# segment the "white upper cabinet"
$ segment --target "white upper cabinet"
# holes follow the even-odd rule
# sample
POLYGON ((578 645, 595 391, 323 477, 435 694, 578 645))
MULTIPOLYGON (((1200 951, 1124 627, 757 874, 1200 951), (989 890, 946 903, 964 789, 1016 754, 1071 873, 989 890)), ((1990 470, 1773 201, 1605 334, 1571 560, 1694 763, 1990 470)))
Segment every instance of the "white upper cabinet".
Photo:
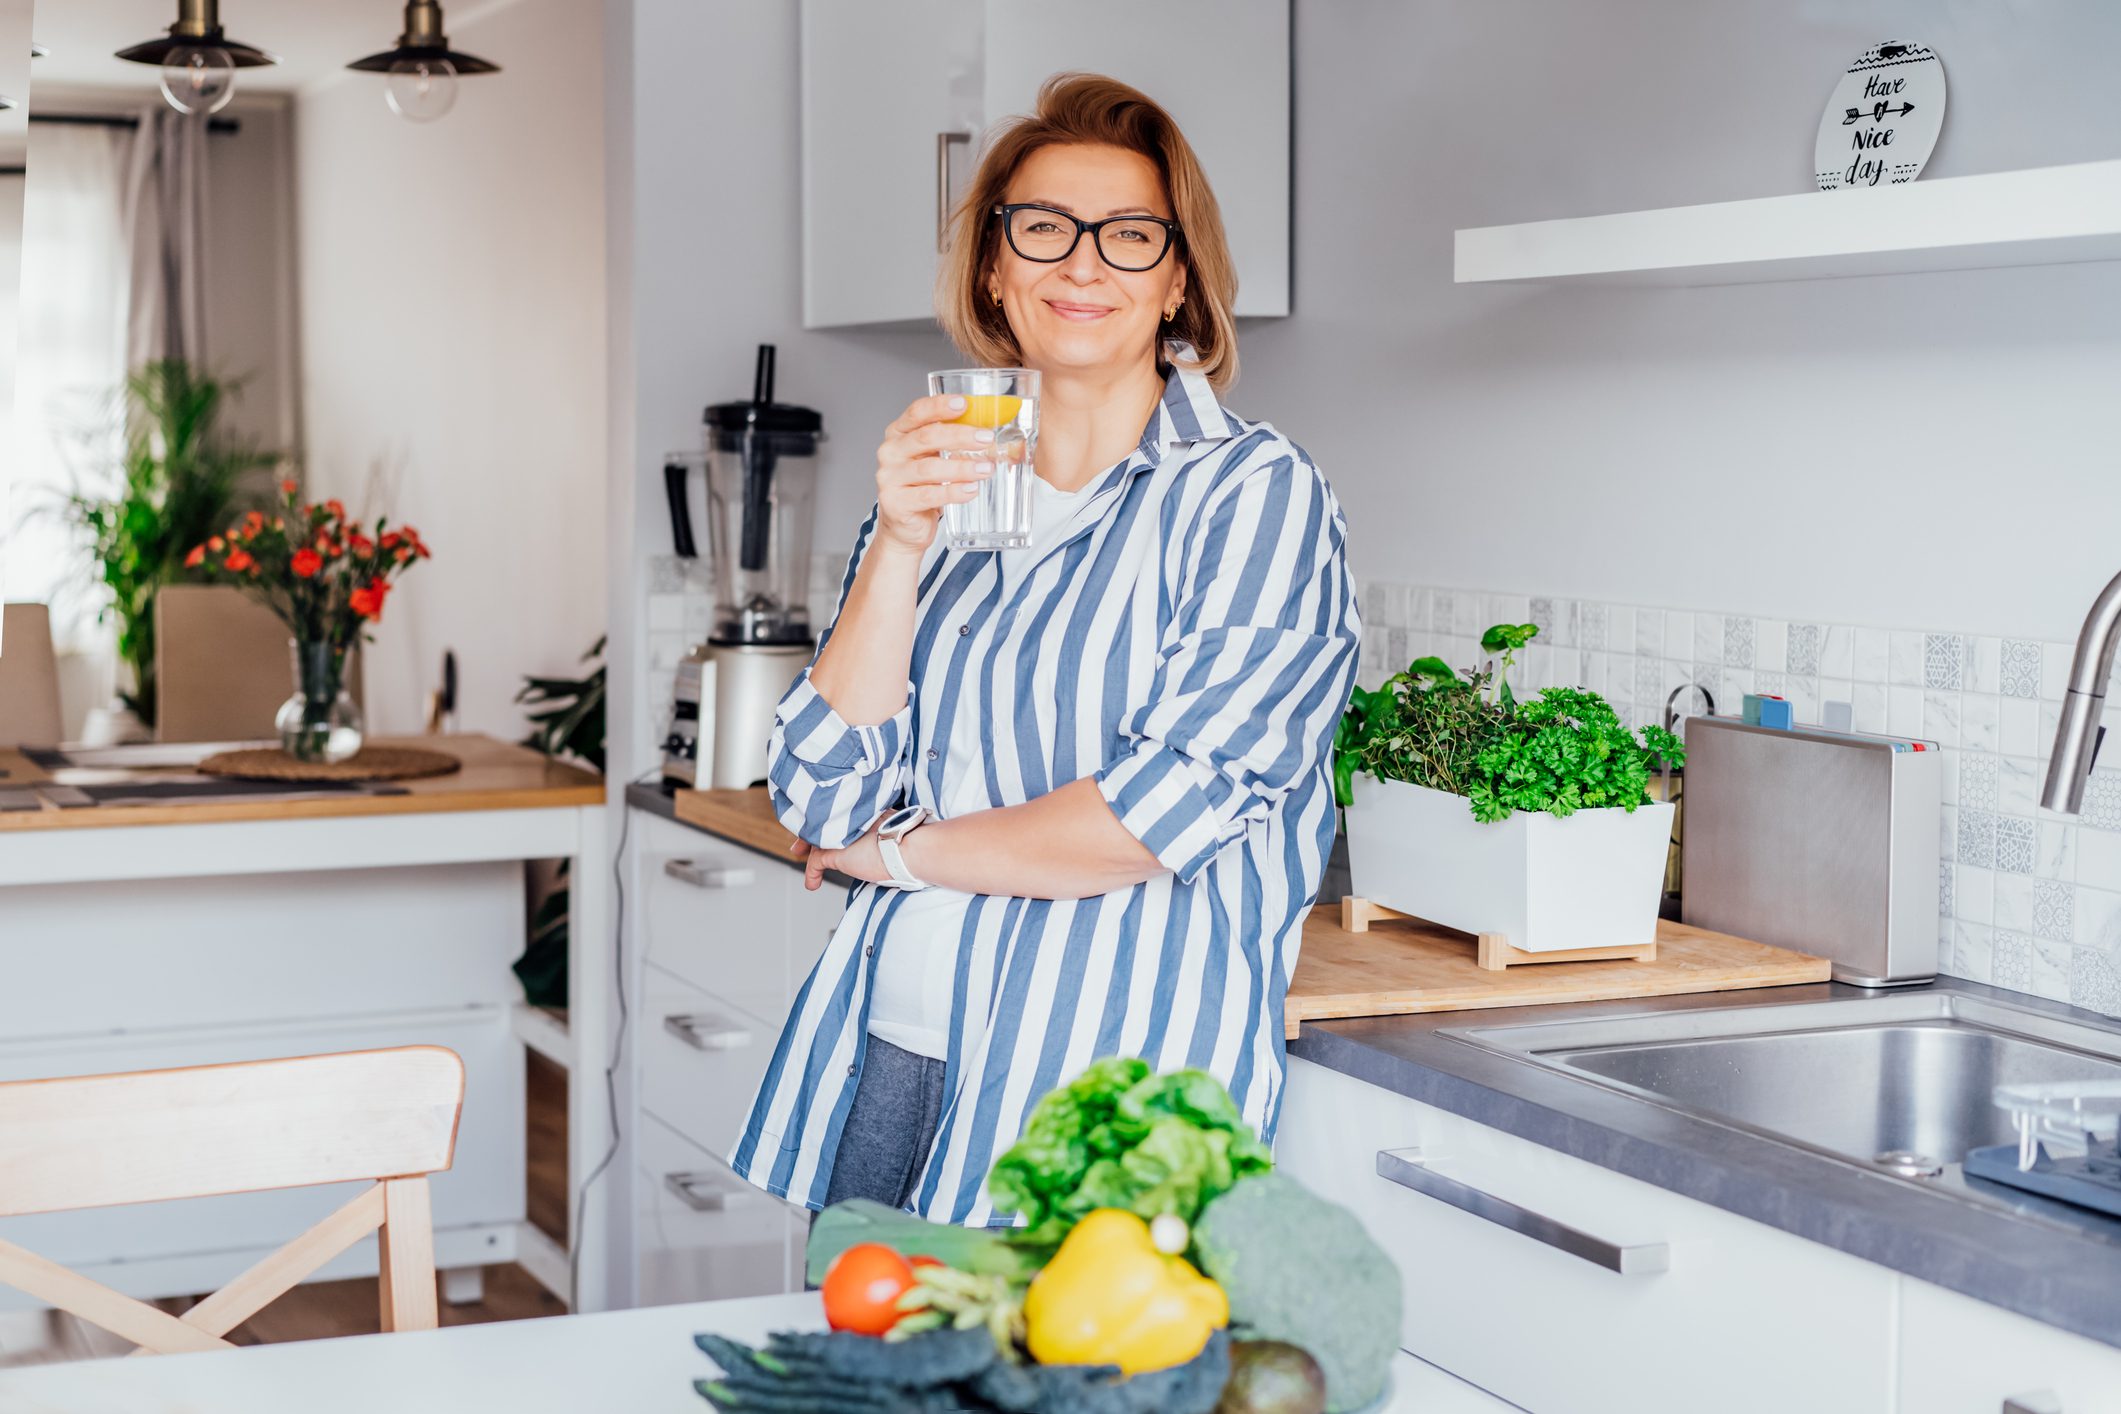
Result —
POLYGON ((1055 71, 1084 70, 1106 74, 1142 89, 1171 112, 1197 151, 1220 204, 1240 283, 1236 314, 1287 315, 1290 280, 1290 0, 917 0, 803 0, 801 73, 805 326, 815 328, 931 320, 941 218, 977 161, 979 138, 999 119, 1030 110, 1039 85, 1055 71))

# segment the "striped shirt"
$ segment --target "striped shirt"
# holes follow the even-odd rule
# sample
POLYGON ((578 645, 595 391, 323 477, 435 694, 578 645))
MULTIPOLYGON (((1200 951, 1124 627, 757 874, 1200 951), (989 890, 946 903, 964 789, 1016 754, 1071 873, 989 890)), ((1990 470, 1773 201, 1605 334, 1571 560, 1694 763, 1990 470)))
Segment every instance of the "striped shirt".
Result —
MULTIPOLYGON (((939 812, 971 777, 983 807, 1017 806, 1086 775, 1167 871, 1129 888, 1075 901, 969 894, 922 926, 950 928, 957 942, 943 1113, 911 1207, 932 1220, 979 1225, 996 1221, 983 1180, 1042 1095, 1102 1055, 1141 1055, 1159 1070, 1196 1065, 1222 1078, 1252 1125, 1271 1143, 1284 1079, 1282 1003, 1335 830, 1328 752, 1356 673, 1360 629, 1339 504, 1307 454, 1271 426, 1231 415, 1174 343, 1172 371, 1134 453, 1093 482, 1080 510, 1024 574, 1002 577, 998 555, 929 549, 920 580, 908 705, 887 723, 850 727, 803 676, 781 702, 769 750, 769 784, 780 819, 813 845, 843 848, 906 800, 939 812)), ((793 1202, 820 1207, 863 1061, 873 953, 892 944, 894 916, 916 895, 864 882, 796 999, 729 1161, 737 1174, 793 1202)), ((842 601, 877 527, 871 513, 842 584, 842 601)))

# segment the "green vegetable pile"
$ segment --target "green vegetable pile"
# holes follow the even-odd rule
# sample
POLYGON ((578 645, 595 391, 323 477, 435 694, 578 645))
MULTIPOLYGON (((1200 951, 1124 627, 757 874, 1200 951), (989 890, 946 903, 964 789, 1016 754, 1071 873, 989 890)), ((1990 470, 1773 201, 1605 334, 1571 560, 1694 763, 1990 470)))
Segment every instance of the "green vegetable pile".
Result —
POLYGON ((1339 804, 1350 805, 1355 773, 1415 784, 1467 797, 1476 820, 1499 822, 1518 810, 1566 817, 1579 809, 1615 807, 1630 811, 1649 802, 1648 779, 1661 760, 1683 765, 1684 749, 1676 735, 1656 726, 1632 733, 1600 695, 1579 688, 1553 687, 1520 704, 1504 676, 1520 650, 1538 633, 1534 624, 1492 626, 1481 639, 1483 649, 1501 658, 1461 676, 1439 658, 1420 657, 1374 692, 1357 689, 1336 730, 1334 776, 1339 804))
POLYGON ((1033 1248, 1056 1246, 1079 1219, 1098 1208, 1120 1208, 1149 1220, 1170 1213, 1192 1222, 1206 1203, 1230 1189, 1242 1177, 1271 1168, 1271 1151, 1261 1143, 1221 1083, 1204 1071, 1189 1069, 1158 1075, 1139 1057, 1110 1057, 1093 1062, 1074 1082, 1050 1092, 1038 1103, 1019 1141, 996 1161, 986 1181, 998 1210, 1020 1214, 1026 1226, 1014 1239, 1033 1248))
POLYGON ((696 1389, 714 1408, 734 1414, 928 1414, 932 1411, 1008 1411, 1012 1414, 1212 1414, 1231 1375, 1231 1344, 1228 1334, 1217 1331, 1201 1354, 1186 1364, 1125 1379, 1112 1367, 1026 1365, 1006 1361, 985 1328, 929 1332, 898 1342, 841 1332, 818 1334, 776 1333, 762 1350, 714 1335, 696 1335, 695 1342, 723 1370, 718 1379, 696 1381, 696 1389))

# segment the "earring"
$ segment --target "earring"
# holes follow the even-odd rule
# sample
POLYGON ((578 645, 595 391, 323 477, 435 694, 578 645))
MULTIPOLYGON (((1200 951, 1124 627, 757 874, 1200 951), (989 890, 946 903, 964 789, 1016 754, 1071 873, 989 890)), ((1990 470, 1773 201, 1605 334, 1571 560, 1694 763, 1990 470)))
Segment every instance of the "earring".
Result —
POLYGON ((1002 299, 998 291, 990 288, 990 294, 993 304, 997 306, 1001 305, 1002 299))

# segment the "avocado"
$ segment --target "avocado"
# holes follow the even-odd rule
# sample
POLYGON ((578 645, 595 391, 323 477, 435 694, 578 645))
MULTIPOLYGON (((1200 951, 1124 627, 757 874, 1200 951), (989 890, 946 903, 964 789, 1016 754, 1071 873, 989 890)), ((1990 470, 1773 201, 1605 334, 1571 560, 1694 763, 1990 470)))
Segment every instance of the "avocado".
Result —
POLYGON ((1239 1341, 1231 1347, 1231 1373, 1215 1414, 1321 1414, 1326 1406, 1326 1381, 1318 1362, 1302 1348, 1281 1341, 1239 1341))

